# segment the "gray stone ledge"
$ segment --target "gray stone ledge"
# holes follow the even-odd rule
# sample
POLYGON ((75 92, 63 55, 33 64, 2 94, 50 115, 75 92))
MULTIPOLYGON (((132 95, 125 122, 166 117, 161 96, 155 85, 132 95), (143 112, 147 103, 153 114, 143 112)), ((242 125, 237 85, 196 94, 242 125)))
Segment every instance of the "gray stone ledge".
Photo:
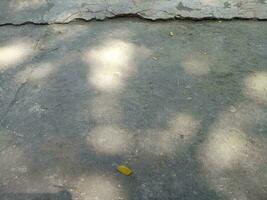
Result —
POLYGON ((103 20, 102 19, 125 15, 132 15, 151 20, 181 18, 192 18, 197 19, 210 18, 231 19, 235 18, 254 19, 267 19, 267 0, 127 0, 73 0, 2 0, 0 3, 0 24, 22 24, 26 22, 39 23, 66 23, 78 18, 86 20, 97 19, 103 20))

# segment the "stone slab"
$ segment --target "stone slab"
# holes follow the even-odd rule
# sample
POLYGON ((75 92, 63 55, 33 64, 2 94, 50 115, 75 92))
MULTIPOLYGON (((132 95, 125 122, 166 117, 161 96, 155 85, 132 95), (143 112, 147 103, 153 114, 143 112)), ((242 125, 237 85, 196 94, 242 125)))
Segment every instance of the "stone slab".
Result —
POLYGON ((162 19, 185 18, 203 19, 204 18, 215 18, 230 19, 234 18, 255 19, 267 19, 267 4, 266 0, 148 0, 144 1, 140 0, 69 0, 2 0, 0 3, 0 24, 12 23, 13 24, 19 24, 27 22, 42 23, 66 23, 75 19, 79 18, 87 20, 96 19, 102 19, 125 15, 132 15, 151 20, 162 19))

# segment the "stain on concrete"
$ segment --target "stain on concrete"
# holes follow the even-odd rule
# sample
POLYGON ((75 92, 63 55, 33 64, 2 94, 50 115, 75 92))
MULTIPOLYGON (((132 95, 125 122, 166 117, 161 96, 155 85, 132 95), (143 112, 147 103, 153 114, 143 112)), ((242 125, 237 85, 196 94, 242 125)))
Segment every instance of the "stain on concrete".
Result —
POLYGON ((193 9, 189 7, 186 6, 185 7, 181 1, 177 6, 176 8, 179 10, 184 11, 190 12, 196 10, 201 10, 199 9, 193 9))
POLYGON ((231 4, 228 2, 224 2, 224 8, 231 8, 231 4))

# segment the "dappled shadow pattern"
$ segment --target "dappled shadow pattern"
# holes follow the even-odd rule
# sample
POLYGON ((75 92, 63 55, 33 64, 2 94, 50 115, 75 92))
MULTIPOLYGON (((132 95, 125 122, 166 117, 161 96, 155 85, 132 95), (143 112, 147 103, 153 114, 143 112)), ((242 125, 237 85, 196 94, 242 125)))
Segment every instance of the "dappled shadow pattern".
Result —
POLYGON ((266 154, 267 150, 266 125, 266 55, 266 25, 260 22, 233 22, 225 23, 207 22, 195 23, 191 22, 151 23, 134 20, 115 20, 101 23, 95 22, 88 24, 78 22, 70 25, 2 27, 0 44, 5 47, 0 49, 1 90, 0 103, 1 141, 0 168, 1 192, 10 193, 54 193, 62 189, 68 190, 75 199, 182 199, 186 200, 203 199, 250 199, 263 200, 266 196, 266 154), (115 171, 117 164, 124 164, 131 167, 135 173, 129 177, 124 177, 115 171), (10 53, 14 47, 14 41, 23 41, 24 46, 17 42, 14 54, 10 53), (1 56, 1 49, 9 58, 1 56), (171 37, 169 31, 175 33, 171 37))

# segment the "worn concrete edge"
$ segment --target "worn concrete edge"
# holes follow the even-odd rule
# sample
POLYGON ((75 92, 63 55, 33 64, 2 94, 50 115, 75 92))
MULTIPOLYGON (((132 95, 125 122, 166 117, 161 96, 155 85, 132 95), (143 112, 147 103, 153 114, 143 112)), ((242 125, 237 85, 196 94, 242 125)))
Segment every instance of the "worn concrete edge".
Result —
POLYGON ((32 21, 27 21, 19 23, 0 23, 0 27, 5 26, 13 26, 34 25, 44 25, 65 24, 69 24, 77 22, 82 22, 103 21, 115 19, 123 19, 123 18, 127 19, 131 18, 132 19, 138 19, 152 22, 177 21, 192 21, 196 22, 201 21, 232 21, 237 20, 246 21, 250 20, 251 21, 267 21, 267 18, 261 18, 241 17, 224 18, 212 17, 204 17, 200 18, 190 17, 177 16, 165 18, 156 18, 154 19, 146 17, 137 13, 133 14, 132 13, 128 14, 117 14, 113 16, 106 16, 105 18, 101 18, 95 17, 89 19, 80 17, 75 17, 67 21, 50 21, 46 22, 32 21))

